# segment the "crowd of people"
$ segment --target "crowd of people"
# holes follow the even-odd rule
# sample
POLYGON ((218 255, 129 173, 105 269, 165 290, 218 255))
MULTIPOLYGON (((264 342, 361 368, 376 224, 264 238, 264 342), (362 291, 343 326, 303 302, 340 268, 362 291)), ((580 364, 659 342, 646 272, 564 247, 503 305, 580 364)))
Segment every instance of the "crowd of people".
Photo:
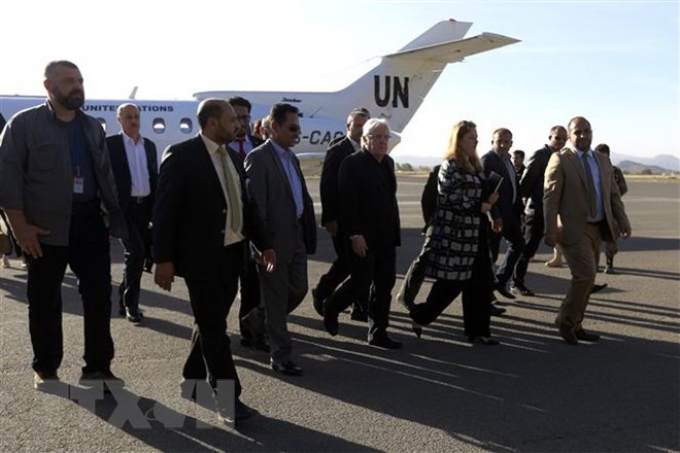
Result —
MULTIPOLYGON (((0 206, 25 260, 28 273, 27 290, 35 388, 45 389, 57 381, 63 353, 61 284, 68 264, 76 276, 83 306, 85 352, 80 385, 109 388, 126 384, 110 370, 115 348, 110 330, 111 306, 110 236, 120 240, 125 252, 124 273, 118 291, 119 313, 132 323, 143 323, 139 282, 151 256, 155 265, 154 282, 169 292, 177 276, 185 280, 194 319, 190 350, 182 371, 181 394, 196 401, 198 383, 210 384, 219 416, 231 423, 257 414, 239 398, 242 391, 227 332, 227 316, 240 288, 239 328, 241 345, 269 354, 271 370, 286 375, 300 376, 304 371, 295 361, 287 319, 308 294, 307 259, 316 252, 317 228, 314 206, 293 148, 300 139, 299 110, 285 102, 273 106, 268 117, 251 127, 251 104, 242 97, 203 100, 198 107, 199 135, 165 149, 159 171, 154 142, 140 134, 140 109, 133 103, 121 104, 116 112, 122 132, 107 137, 98 121, 81 110, 85 100, 82 75, 75 64, 64 60, 49 63, 45 70, 46 102, 12 116, 0 136, 0 206), (220 382, 233 382, 235 395, 224 395, 220 382), (224 410, 229 398, 235 396, 234 414, 224 410)), ((547 144, 532 155, 524 168, 524 153, 516 150, 511 161, 512 133, 504 127, 494 131, 490 151, 479 157, 476 124, 466 120, 454 124, 442 164, 433 171, 423 193, 424 245, 407 272, 396 298, 408 311, 417 337, 462 293, 464 332, 471 343, 499 345, 491 333, 491 317, 506 310, 495 305, 495 292, 506 298, 535 295, 525 284, 527 268, 541 241, 560 249, 571 271, 573 281, 556 318, 559 335, 569 344, 600 339, 581 325, 598 268, 600 241, 607 241, 607 269, 612 273, 617 238, 632 233, 620 196, 626 191, 622 174, 610 163, 606 144, 591 150, 593 129, 584 117, 575 117, 565 126, 552 127, 547 144), (415 302, 426 277, 435 281, 423 302, 415 302), (507 241, 507 252, 497 268, 501 237, 507 241)), ((357 108, 348 113, 347 135, 330 143, 320 181, 322 227, 331 235, 337 258, 311 291, 314 307, 330 336, 339 334, 339 313, 352 306, 352 319, 367 322, 367 344, 378 348, 397 349, 404 345, 388 335, 392 291, 396 281, 396 250, 402 241, 394 160, 388 154, 391 131, 386 119, 372 118, 367 108, 357 108)))

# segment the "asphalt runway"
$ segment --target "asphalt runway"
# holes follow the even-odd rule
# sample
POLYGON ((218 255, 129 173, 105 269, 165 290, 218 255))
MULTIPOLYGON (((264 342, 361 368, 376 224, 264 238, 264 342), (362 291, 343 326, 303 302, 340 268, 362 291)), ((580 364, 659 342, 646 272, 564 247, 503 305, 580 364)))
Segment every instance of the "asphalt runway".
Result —
MULTIPOLYGON (((598 275, 598 283, 608 283, 609 287, 591 298, 584 327, 604 336, 599 344, 566 345, 559 337, 552 322, 568 284, 569 270, 544 268, 549 250, 544 246, 530 267, 527 284, 539 294, 507 303, 507 315, 492 319, 492 329, 502 346, 469 345, 463 336, 460 301, 456 301, 418 340, 410 331, 405 309, 393 303, 390 334, 405 343, 402 351, 387 351, 366 346, 367 327, 342 315, 339 337, 329 337, 312 307, 311 294, 290 317, 295 359, 305 370, 302 377, 282 377, 269 370, 267 355, 240 347, 236 330, 237 301, 228 318, 234 353, 244 389, 242 399, 263 415, 245 422, 237 430, 219 424, 214 413, 180 398, 178 385, 188 348, 192 321, 186 288, 180 280, 168 294, 154 286, 150 274, 144 274, 142 300, 146 320, 137 327, 114 314, 111 325, 117 352, 111 369, 128 383, 125 392, 87 403, 78 385, 83 347, 82 311, 73 275, 67 274, 63 287, 65 356, 59 372, 64 385, 58 395, 33 390, 24 269, 2 269, 0 281, 0 450, 4 452, 37 451, 92 452, 192 451, 267 452, 456 452, 460 451, 603 452, 680 452, 680 183, 631 179, 624 201, 633 226, 633 238, 621 242, 616 262, 620 275, 598 275)), ((419 200, 425 177, 399 177, 399 194, 404 244, 398 251, 398 283, 422 244, 419 200)), ((319 251, 309 262, 310 287, 314 286, 333 258, 329 237, 320 229, 319 251)), ((122 274, 120 246, 113 245, 113 279, 117 285, 122 274)), ((318 178, 307 181, 318 202, 318 178)))

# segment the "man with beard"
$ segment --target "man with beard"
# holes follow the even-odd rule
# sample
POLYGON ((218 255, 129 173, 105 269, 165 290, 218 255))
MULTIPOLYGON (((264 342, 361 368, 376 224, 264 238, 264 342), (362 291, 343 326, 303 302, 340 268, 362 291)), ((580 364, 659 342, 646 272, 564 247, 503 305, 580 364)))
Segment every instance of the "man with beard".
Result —
MULTIPOLYGON (((228 145, 238 156, 243 163, 247 155, 255 148, 263 144, 263 140, 250 133, 250 125, 252 104, 246 99, 239 96, 233 96, 228 101, 233 108, 237 116, 237 128, 234 140, 228 145)), ((240 277, 240 297, 239 320, 244 317, 254 309, 261 306, 260 287, 255 259, 248 247, 246 264, 242 267, 240 277)), ((266 342, 264 334, 251 332, 240 320, 239 327, 241 335, 240 345, 269 353, 270 349, 266 342)))
POLYGON ((111 387, 125 384, 110 371, 110 363, 114 355, 114 346, 110 331, 111 300, 110 253, 109 235, 127 239, 125 223, 119 206, 103 129, 96 119, 83 113, 80 109, 84 103, 83 79, 77 66, 69 61, 53 61, 46 66, 44 86, 49 94, 44 104, 17 113, 6 125, 0 142, 0 205, 5 211, 12 229, 27 258, 28 275, 27 292, 29 307, 29 327, 34 355, 32 366, 35 371, 34 386, 41 390, 48 389, 59 380, 57 372, 63 356, 62 309, 61 286, 67 264, 76 275, 83 306, 85 350, 80 384, 111 387), (102 214, 102 209, 107 214, 108 224, 102 214))
POLYGON ((184 278, 188 291, 195 322, 191 342, 191 350, 183 368, 182 395, 199 402, 202 384, 208 381, 217 404, 218 414, 225 422, 237 422, 257 414, 240 400, 241 386, 231 352, 226 320, 237 291, 238 278, 245 259, 245 252, 249 239, 261 250, 267 271, 272 271, 276 262, 276 255, 265 239, 264 225, 260 222, 246 192, 244 168, 237 156, 224 146, 234 140, 237 118, 233 108, 222 99, 206 99, 199 105, 197 115, 201 131, 197 136, 166 148, 160 170, 153 216, 153 243, 156 266, 155 281, 162 289, 170 291, 176 275, 184 278), (230 403, 230 391, 224 387, 227 381, 234 381, 234 415, 225 411, 230 403))
POLYGON ((572 277, 570 286, 560 308, 556 321, 560 336, 569 344, 576 345, 581 341, 596 342, 601 336, 584 330, 582 323, 597 271, 597 260, 601 241, 615 241, 619 234, 625 238, 630 237, 631 229, 614 176, 613 167, 607 155, 593 152, 591 148, 593 133, 590 123, 583 117, 574 117, 568 124, 569 144, 560 151, 551 155, 545 172, 543 205, 545 228, 545 243, 552 247, 559 243, 569 266, 572 277))

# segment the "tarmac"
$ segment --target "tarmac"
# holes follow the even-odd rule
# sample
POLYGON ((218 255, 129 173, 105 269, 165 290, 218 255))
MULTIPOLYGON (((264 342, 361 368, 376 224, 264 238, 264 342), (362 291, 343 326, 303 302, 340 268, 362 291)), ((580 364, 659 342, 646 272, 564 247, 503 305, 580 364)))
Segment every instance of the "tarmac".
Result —
MULTIPOLYGON (((64 360, 59 373, 64 384, 59 392, 47 393, 33 389, 32 350, 28 332, 25 270, 16 267, 0 271, 0 450, 4 452, 42 451, 77 452, 217 451, 238 452, 467 452, 471 451, 526 452, 680 452, 680 185, 677 180, 663 182, 631 178, 624 201, 633 227, 633 237, 619 243, 620 252, 615 261, 618 275, 599 274, 596 282, 610 285, 591 299, 583 326, 604 336, 598 344, 567 345, 557 334, 553 321, 569 282, 568 268, 552 269, 543 266, 551 251, 543 245, 530 267, 527 283, 538 295, 506 302, 507 314, 492 319, 492 330, 501 346, 469 345, 463 335, 460 300, 455 301, 435 324, 426 327, 420 340, 412 334, 406 311, 394 301, 390 321, 390 336, 404 342, 403 350, 387 351, 366 345, 367 326, 341 315, 340 335, 330 338, 312 306, 310 293, 288 320, 294 341, 294 360, 305 369, 302 377, 284 377, 269 370, 267 354, 243 348, 238 341, 236 300, 228 320, 233 352, 244 389, 242 399, 262 414, 233 428, 219 422, 214 412, 179 397, 180 370, 188 352, 192 319, 186 286, 179 278, 170 294, 154 286, 151 274, 144 274, 141 301, 146 320, 137 327, 117 315, 117 298, 113 298, 112 330, 117 352, 111 369, 126 381, 126 389, 109 396, 89 399, 78 385, 83 349, 82 305, 77 294, 75 277, 68 272, 63 287, 64 360)), ((395 295, 406 269, 422 245, 419 197, 426 178, 419 176, 399 176, 399 195, 403 245, 398 250, 398 277, 395 295)), ((332 245, 326 232, 319 229, 319 251, 308 260, 310 289, 333 260, 332 245)), ((119 243, 112 244, 114 289, 122 275, 122 255, 119 243)), ((317 178, 307 180, 320 216, 317 178)), ((426 283, 419 298, 424 299, 430 285, 426 283)))

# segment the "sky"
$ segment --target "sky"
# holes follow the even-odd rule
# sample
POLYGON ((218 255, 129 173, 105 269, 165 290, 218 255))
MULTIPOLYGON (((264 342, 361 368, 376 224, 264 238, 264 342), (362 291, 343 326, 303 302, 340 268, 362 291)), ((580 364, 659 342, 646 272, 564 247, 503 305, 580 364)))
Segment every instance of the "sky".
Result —
POLYGON ((487 31, 520 39, 520 43, 470 57, 461 63, 449 64, 405 130, 394 155, 440 156, 445 151, 452 125, 462 119, 472 120, 478 125, 480 155, 489 149, 493 129, 508 127, 514 134, 514 148, 531 152, 545 145, 551 125, 566 124, 571 117, 581 115, 591 120, 595 143, 607 142, 614 153, 651 157, 662 153, 680 157, 680 96, 679 92, 680 14, 679 1, 550 1, 467 1, 275 0, 228 2, 196 0, 189 2, 112 0, 50 2, 42 0, 21 0, 3 5, 3 61, 0 71, 0 94, 44 95, 42 84, 45 63, 57 59, 69 59, 81 67, 88 99, 125 99, 136 85, 138 99, 191 99, 194 92, 210 90, 283 90, 334 91, 344 87, 366 70, 373 58, 396 51, 437 22, 451 18, 473 23, 467 38, 487 31))

